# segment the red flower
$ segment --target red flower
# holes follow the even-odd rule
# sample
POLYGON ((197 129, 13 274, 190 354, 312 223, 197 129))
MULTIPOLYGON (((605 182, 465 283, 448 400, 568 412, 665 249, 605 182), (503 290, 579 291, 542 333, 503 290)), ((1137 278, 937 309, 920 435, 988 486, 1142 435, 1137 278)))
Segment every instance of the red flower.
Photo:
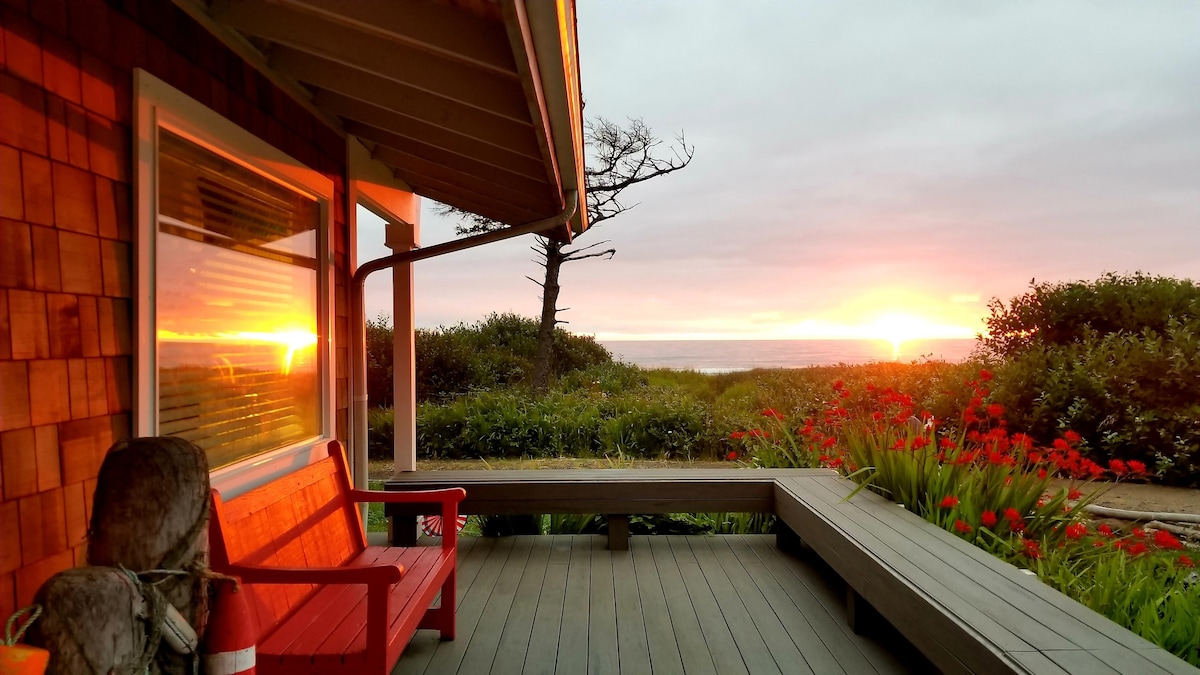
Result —
POLYGON ((960 519, 956 519, 955 524, 955 528, 958 532, 963 533, 968 533, 972 531, 972 526, 960 519))
POLYGON ((1068 494, 1068 499, 1073 500, 1079 500, 1082 496, 1082 492, 1075 488, 1071 488, 1068 494))
POLYGON ((983 527, 992 528, 997 524, 997 517, 994 511, 986 510, 982 512, 980 520, 983 527))
POLYGON ((753 429, 746 433, 747 436, 751 438, 763 438, 769 436, 769 434, 761 430, 757 429, 753 429))
POLYGON ((1037 541, 1027 539, 1023 539, 1022 542, 1025 554, 1031 558, 1037 559, 1041 557, 1040 547, 1037 541))
POLYGON ((1146 475, 1146 467, 1143 462, 1136 460, 1128 460, 1126 463, 1131 472, 1138 475, 1146 475))
POLYGON ((1144 542, 1138 542, 1128 547, 1127 551, 1131 556, 1135 557, 1144 553, 1149 549, 1144 542))
POLYGON ((1080 435, 1072 430, 1067 430, 1063 435, 1065 440, 1069 443, 1073 445, 1078 444, 1082 439, 1080 435))
POLYGON ((999 418, 1004 414, 1005 410, 1003 406, 999 404, 993 403, 987 406, 987 412, 988 416, 995 418, 999 418))
POLYGON ((945 449, 954 449, 957 447, 957 443, 952 439, 948 437, 942 437, 939 441, 940 446, 945 449))
POLYGON ((952 508, 956 507, 959 503, 959 499, 954 496, 947 496, 940 502, 939 507, 942 508, 952 508))
POLYGON ((1126 465, 1122 460, 1116 459, 1112 459, 1109 463, 1109 468, 1115 475, 1122 476, 1128 473, 1128 469, 1126 465))
POLYGON ((1113 541, 1112 545, 1114 549, 1118 549, 1119 550, 1125 548, 1126 542, 1123 540, 1119 539, 1113 541))
POLYGON ((740 440, 746 435, 745 432, 739 431, 735 431, 730 434, 729 438, 733 440, 740 440))
POLYGON ((822 442, 821 446, 824 448, 828 448, 834 446, 836 443, 836 437, 832 436, 825 438, 822 442))
POLYGON ((1087 533, 1087 529, 1085 525, 1081 523, 1074 523, 1067 526, 1065 533, 1068 539, 1079 539, 1087 533))
POLYGON ((984 382, 992 380, 993 376, 991 372, 985 369, 981 369, 979 375, 979 379, 984 382))
POLYGON ((1194 560, 1185 554, 1181 554, 1177 562, 1182 566, 1191 568, 1195 566, 1194 560))
POLYGON ((1178 550, 1182 549, 1182 543, 1169 532, 1165 530, 1157 530, 1154 535, 1154 540, 1156 545, 1162 548, 1178 550))
POLYGON ((1114 534, 1112 529, 1109 525, 1105 524, 1098 525, 1097 531, 1102 535, 1106 537, 1110 537, 1114 534))
POLYGON ((735 451, 731 451, 727 456, 727 460, 732 461, 736 460, 739 454, 735 451))
POLYGON ((1021 515, 1016 509, 1010 507, 1005 510, 1004 515, 1009 524, 1010 529, 1014 532, 1022 532, 1025 528, 1025 523, 1021 515))
POLYGON ((1145 537, 1145 531, 1140 528, 1134 527, 1131 531, 1133 537, 1140 539, 1145 537))
MULTIPOLYGON (((842 380, 838 380, 833 383, 833 388, 838 391, 842 390, 844 386, 844 382, 842 380)), ((869 390, 873 385, 868 385, 869 390)))
POLYGON ((763 416, 781 420, 784 419, 784 415, 781 414, 772 408, 768 408, 761 411, 761 413, 763 416))

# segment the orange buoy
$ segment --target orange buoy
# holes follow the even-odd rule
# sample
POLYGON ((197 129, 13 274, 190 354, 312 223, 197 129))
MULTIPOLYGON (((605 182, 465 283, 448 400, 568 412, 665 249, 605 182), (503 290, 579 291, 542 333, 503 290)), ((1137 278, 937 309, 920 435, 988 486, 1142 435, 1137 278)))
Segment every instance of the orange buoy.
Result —
POLYGON ((50 654, 44 649, 17 644, 25 631, 41 613, 41 606, 34 605, 20 610, 9 618, 6 624, 4 638, 0 645, 0 675, 40 675, 45 672, 50 654), (18 626, 14 633, 14 625, 18 626), (22 619, 27 614, 28 618, 22 619))
POLYGON ((255 631, 245 593, 241 592, 240 583, 234 580, 223 579, 217 581, 217 593, 208 619, 206 640, 205 671, 210 675, 254 675, 256 668, 255 631))

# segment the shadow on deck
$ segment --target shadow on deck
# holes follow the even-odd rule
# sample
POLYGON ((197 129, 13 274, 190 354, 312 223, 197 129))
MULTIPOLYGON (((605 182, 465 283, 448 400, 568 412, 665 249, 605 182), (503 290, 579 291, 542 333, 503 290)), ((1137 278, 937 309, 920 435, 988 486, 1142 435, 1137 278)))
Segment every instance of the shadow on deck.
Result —
POLYGON ((456 641, 440 642, 435 631, 419 631, 393 672, 442 674, 527 673, 721 673, 875 673, 932 672, 932 667, 906 640, 887 625, 870 637, 855 635, 847 625, 844 587, 840 579, 814 556, 795 557, 776 548, 773 536, 633 536, 630 551, 608 551, 603 537, 594 535, 460 538, 458 630, 456 641))

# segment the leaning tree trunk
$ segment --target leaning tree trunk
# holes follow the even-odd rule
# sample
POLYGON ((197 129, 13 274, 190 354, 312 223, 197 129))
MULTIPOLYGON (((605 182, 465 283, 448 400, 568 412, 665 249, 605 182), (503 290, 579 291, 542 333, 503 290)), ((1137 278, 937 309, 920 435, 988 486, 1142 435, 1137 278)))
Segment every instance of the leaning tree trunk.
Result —
POLYGON ((560 267, 567 257, 562 253, 563 243, 549 238, 543 238, 542 243, 545 260, 544 264, 545 274, 543 284, 542 309, 537 340, 537 349, 534 362, 533 387, 538 393, 548 390, 555 333, 557 322, 557 300, 560 292, 559 277, 560 267))

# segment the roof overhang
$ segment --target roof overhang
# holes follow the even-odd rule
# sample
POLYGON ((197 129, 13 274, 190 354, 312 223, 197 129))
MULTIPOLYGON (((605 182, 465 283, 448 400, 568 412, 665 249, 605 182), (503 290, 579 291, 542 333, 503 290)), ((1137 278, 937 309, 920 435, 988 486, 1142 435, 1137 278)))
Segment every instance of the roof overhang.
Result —
MULTIPOLYGON (((300 86, 290 88, 346 133, 358 138, 372 154, 417 194, 512 226, 550 217, 565 208, 564 192, 576 189, 584 203, 583 129, 574 0, 209 0, 203 9, 217 29, 233 32, 256 50, 273 75, 300 86)), ((568 240, 588 227, 584 208, 556 236, 568 240)), ((195 9, 195 0, 176 0, 195 9)))

